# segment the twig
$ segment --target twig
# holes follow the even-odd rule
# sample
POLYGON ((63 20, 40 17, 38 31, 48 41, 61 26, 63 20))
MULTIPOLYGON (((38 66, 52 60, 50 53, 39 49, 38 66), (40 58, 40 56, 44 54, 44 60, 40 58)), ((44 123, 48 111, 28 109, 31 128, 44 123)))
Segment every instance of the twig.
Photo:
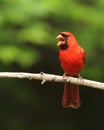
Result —
POLYGON ((32 80, 32 79, 36 80, 40 80, 42 81, 41 84, 43 84, 48 81, 51 82, 69 82, 71 83, 85 86, 99 89, 104 90, 104 83, 90 80, 84 79, 81 80, 77 78, 69 77, 65 79, 64 77, 63 79, 63 76, 56 75, 43 73, 43 72, 35 74, 36 73, 32 73, 16 72, 0 72, 0 78, 12 78, 27 79, 32 80))

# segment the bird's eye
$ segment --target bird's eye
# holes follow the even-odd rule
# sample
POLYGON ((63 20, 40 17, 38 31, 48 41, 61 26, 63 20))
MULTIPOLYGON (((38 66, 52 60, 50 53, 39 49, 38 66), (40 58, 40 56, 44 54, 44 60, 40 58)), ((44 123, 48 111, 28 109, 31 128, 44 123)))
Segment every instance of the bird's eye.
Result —
POLYGON ((62 33, 60 34, 66 39, 70 36, 67 35, 62 33))
POLYGON ((62 33, 61 34, 64 38, 66 35, 62 33))

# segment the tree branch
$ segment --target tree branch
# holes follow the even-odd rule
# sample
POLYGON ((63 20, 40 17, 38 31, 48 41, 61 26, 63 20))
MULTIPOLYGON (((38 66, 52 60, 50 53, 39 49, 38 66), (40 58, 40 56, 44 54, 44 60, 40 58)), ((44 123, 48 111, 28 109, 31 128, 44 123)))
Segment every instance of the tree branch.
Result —
POLYGON ((104 90, 104 83, 90 80, 77 78, 69 77, 65 78, 62 76, 50 74, 43 73, 43 72, 35 74, 34 73, 30 73, 16 72, 0 72, 0 78, 13 78, 26 79, 33 80, 31 79, 36 80, 40 80, 42 81, 41 84, 45 83, 46 81, 51 82, 69 82, 71 83, 85 86, 99 89, 104 90))

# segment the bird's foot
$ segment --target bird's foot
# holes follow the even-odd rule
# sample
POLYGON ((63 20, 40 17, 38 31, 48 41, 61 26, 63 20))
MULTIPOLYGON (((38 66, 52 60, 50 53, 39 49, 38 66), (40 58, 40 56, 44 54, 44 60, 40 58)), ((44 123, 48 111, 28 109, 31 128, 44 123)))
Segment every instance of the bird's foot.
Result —
POLYGON ((76 79, 77 77, 79 81, 80 79, 80 82, 83 82, 84 81, 80 74, 75 75, 76 79))
POLYGON ((68 77, 69 75, 65 73, 63 75, 63 79, 67 82, 69 82, 68 77))

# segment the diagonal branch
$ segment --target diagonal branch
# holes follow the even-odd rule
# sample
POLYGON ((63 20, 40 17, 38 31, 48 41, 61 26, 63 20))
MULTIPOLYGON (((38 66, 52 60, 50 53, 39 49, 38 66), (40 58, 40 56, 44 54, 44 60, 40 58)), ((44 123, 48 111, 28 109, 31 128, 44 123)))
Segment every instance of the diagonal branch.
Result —
POLYGON ((32 73, 16 72, 0 72, 0 78, 13 78, 26 79, 33 80, 31 79, 35 80, 39 80, 43 81, 40 83, 42 84, 48 81, 49 82, 69 82, 71 83, 85 86, 99 89, 104 90, 104 83, 90 80, 84 79, 80 80, 82 79, 70 77, 65 78, 62 76, 50 74, 43 73, 43 72, 35 74, 36 73, 32 73))

